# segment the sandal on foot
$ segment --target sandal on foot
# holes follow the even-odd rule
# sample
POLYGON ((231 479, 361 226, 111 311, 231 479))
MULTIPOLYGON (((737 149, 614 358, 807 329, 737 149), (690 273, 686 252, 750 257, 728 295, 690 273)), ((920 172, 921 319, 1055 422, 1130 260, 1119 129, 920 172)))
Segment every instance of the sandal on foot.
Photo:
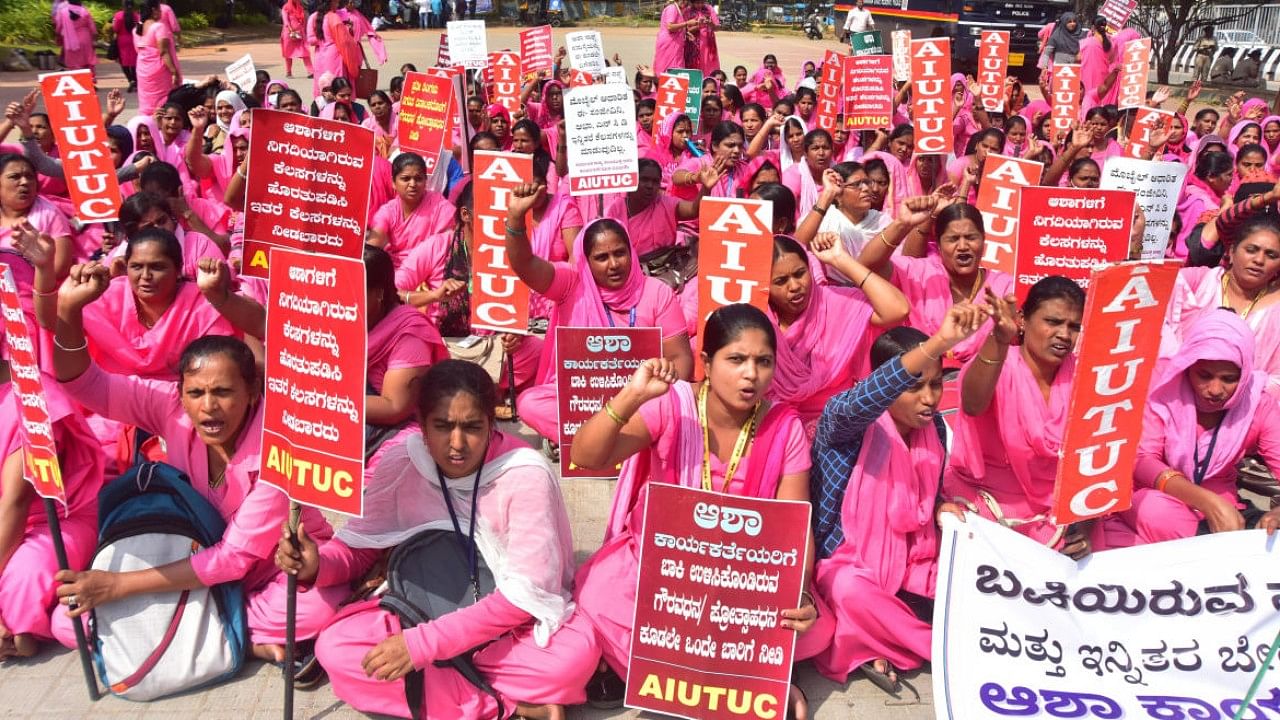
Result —
MULTIPOLYGON (((901 682, 891 679, 888 673, 879 671, 875 667, 875 661, 870 661, 861 665, 860 669, 864 676, 880 689, 891 696, 898 697, 902 689, 901 682)), ((892 664, 889 664, 890 672, 894 672, 892 664)))
POLYGON ((596 673, 588 683, 586 690, 588 705, 596 709, 617 709, 623 706, 626 693, 626 683, 609 668, 596 673))

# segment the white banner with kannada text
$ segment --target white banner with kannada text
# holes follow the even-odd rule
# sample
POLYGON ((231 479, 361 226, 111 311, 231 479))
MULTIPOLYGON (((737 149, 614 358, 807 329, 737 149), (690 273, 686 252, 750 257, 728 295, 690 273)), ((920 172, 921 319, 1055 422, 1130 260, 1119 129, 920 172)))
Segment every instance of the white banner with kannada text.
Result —
MULTIPOLYGON (((970 514, 965 523, 945 516, 935 608, 932 664, 936 715, 941 720, 977 720, 1006 717, 1189 720, 1230 720, 1235 716, 1280 627, 1280 566, 1275 538, 1260 531, 1239 531, 1096 553, 1079 563, 1001 526, 970 514)), ((1280 676, 1274 664, 1243 717, 1249 720, 1280 719, 1280 676)))

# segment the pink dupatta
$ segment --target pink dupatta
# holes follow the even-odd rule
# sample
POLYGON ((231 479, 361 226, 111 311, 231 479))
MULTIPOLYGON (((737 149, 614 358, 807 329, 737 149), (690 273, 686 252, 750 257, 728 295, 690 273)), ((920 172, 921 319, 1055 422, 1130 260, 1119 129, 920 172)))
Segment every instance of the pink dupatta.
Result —
POLYGON ((369 383, 380 393, 383 379, 387 371, 404 368, 428 366, 449 358, 449 354, 437 329, 422 313, 407 305, 399 305, 368 331, 368 346, 367 351, 369 383), (427 351, 396 354, 400 339, 425 341, 427 351))

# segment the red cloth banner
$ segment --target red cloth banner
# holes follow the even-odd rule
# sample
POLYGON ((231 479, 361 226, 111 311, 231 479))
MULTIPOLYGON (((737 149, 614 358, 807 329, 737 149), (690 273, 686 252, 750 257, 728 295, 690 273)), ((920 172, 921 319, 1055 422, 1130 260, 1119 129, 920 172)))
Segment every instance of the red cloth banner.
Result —
POLYGON ((632 639, 626 682, 626 706, 697 720, 738 720, 742 718, 786 718, 796 632, 780 626, 780 611, 800 606, 811 512, 808 503, 742 497, 660 483, 649 483, 641 546, 632 639))
POLYGON ((1121 261, 1127 257, 1135 199, 1133 191, 1034 186, 1022 188, 1019 212, 1015 284, 1019 305, 1024 300, 1030 287, 1044 277, 1051 275, 1065 276, 1089 291, 1089 279, 1094 268, 1121 261))
POLYGON ((473 204, 475 218, 473 228, 471 322, 473 328, 523 334, 528 332, 530 289, 517 277, 508 260, 505 239, 507 209, 512 189, 521 184, 533 181, 533 160, 530 154, 478 151, 474 155, 474 174, 475 182, 473 204))
POLYGON ((362 516, 363 504, 367 351, 365 267, 363 261, 273 247, 269 273, 261 479, 282 490, 295 502, 349 515, 362 516))
POLYGON ((92 70, 84 70, 45 74, 39 78, 41 92, 51 128, 53 128, 71 200, 75 208, 75 218, 84 223, 116 221, 122 201, 115 168, 109 148, 95 89, 92 70))
POLYGON ((984 252, 982 266, 1012 275, 1014 270, 1021 188, 1038 185, 1045 166, 1038 162, 993 154, 988 154, 984 162, 976 203, 983 216, 985 232, 984 252))
POLYGON ((489 66, 485 69, 492 73, 492 82, 491 97, 493 102, 501 105, 513 114, 520 106, 521 82, 521 60, 518 54, 508 51, 489 53, 489 66))
POLYGON ((834 133, 843 105, 843 70, 842 55, 828 50, 823 61, 818 89, 817 120, 818 127, 830 133, 834 133))
POLYGON ((1135 113, 1134 120, 1125 149, 1125 157, 1144 159, 1144 155, 1150 148, 1152 133, 1159 129, 1170 131, 1174 117, 1173 112, 1140 106, 1135 113))
POLYGON ((58 501, 66 509, 66 495, 56 450, 51 421, 43 388, 43 376, 39 368, 33 331, 23 312, 11 268, 6 264, 0 262, 0 307, 3 311, 5 338, 8 351, 13 400, 23 421, 20 428, 24 453, 24 477, 41 497, 58 501))
POLYGON ((1118 105, 1119 109, 1140 108, 1146 105, 1146 95, 1152 49, 1152 42, 1150 38, 1131 41, 1124 46, 1119 77, 1118 105))
POLYGON ((979 87, 978 99, 982 108, 990 112, 1002 111, 1004 107, 1004 84, 1007 77, 1010 31, 983 30, 980 38, 978 79, 979 87))
POLYGON ((1060 133, 1069 132, 1079 119, 1082 92, 1081 85, 1081 66, 1077 64, 1064 64, 1054 66, 1051 82, 1051 125, 1054 135, 1051 139, 1056 141, 1060 133))
POLYGON ((656 104, 653 123, 654 127, 653 136, 655 143, 659 136, 657 130, 665 118, 673 114, 686 113, 686 105, 689 92, 689 83, 687 78, 678 75, 664 74, 659 77, 656 99, 656 104))
POLYGON ((524 29, 519 32, 520 46, 520 56, 522 60, 522 74, 526 77, 542 72, 550 72, 553 68, 553 50, 552 29, 550 25, 544 25, 536 27, 524 29))
MULTIPOLYGON (((410 72, 406 74, 400 108, 398 137, 401 149, 415 152, 421 155, 426 163, 428 177, 433 173, 441 152, 452 140, 455 113, 453 83, 454 71, 447 69, 430 69, 425 72, 410 72)), ((517 81, 516 102, 518 106, 519 90, 517 81)))
POLYGON ((252 111, 253 132, 250 139, 250 163, 246 189, 243 275, 267 277, 270 247, 279 247, 330 254, 348 258, 361 258, 364 247, 374 153, 374 131, 351 124, 275 110, 257 109, 252 111))
POLYGON ((1180 263, 1126 263, 1092 271, 1079 346, 1078 367, 1072 390, 1052 504, 1052 518, 1055 523, 1066 524, 1126 510, 1131 506, 1134 469, 1149 385, 1157 359, 1165 312, 1173 292, 1180 263))
POLYGON ((570 448, 574 437, 583 423, 602 409, 604 404, 629 382, 636 369, 644 361, 662 356, 661 329, 651 327, 637 328, 615 327, 605 328, 557 327, 555 331, 559 437, 561 477, 595 478, 616 477, 618 473, 580 468, 570 462, 570 448))
POLYGON ((844 118, 846 130, 886 129, 892 127, 893 101, 892 70, 892 57, 888 55, 866 55, 842 58, 844 73, 844 118))
POLYGON ((949 39, 944 38, 912 39, 912 95, 911 102, 914 133, 914 152, 924 154, 947 154, 953 152, 954 134, 952 129, 954 100, 951 85, 951 44, 949 39))

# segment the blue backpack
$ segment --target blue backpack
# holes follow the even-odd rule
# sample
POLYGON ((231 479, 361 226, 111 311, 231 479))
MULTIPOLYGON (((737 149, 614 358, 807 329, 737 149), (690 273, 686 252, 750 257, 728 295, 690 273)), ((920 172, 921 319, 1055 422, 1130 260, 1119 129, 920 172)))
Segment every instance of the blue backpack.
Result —
MULTIPOLYGON (((210 588, 136 595, 94 608, 90 614, 90 643, 99 677, 113 694, 131 700, 151 700, 230 679, 238 673, 244 663, 248 633, 243 593, 239 583, 226 583, 210 588)), ((98 570, 121 572, 158 567, 188 557, 221 541, 226 524, 215 508, 195 491, 186 475, 167 463, 138 463, 99 492, 99 542, 90 568, 98 570)))

